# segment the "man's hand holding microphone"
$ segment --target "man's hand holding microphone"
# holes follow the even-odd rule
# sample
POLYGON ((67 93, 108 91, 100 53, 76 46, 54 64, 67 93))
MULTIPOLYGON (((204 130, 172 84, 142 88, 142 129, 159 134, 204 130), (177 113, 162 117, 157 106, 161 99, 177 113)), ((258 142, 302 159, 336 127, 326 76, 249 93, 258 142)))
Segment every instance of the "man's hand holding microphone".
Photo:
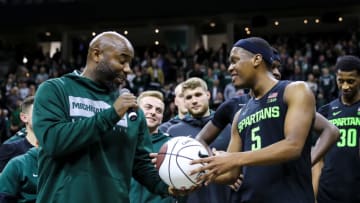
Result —
POLYGON ((129 120, 134 121, 137 119, 137 115, 136 110, 138 107, 137 103, 137 99, 128 89, 124 88, 120 90, 120 95, 114 103, 113 106, 115 110, 120 117, 123 117, 127 111, 129 120))

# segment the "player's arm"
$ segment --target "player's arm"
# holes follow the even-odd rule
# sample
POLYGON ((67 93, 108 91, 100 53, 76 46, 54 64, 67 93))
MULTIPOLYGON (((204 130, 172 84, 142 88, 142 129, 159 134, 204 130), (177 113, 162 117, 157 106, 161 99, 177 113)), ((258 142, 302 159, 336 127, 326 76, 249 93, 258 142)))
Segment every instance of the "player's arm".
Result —
POLYGON ((221 129, 214 125, 211 120, 201 129, 201 131, 196 135, 196 139, 206 143, 208 145, 214 141, 221 131, 221 129))
POLYGON ((230 112, 232 109, 229 101, 226 101, 219 106, 215 112, 213 118, 203 127, 201 131, 197 134, 196 139, 203 141, 208 145, 210 144, 216 139, 219 134, 228 124, 232 122, 230 118, 230 112))
POLYGON ((340 135, 339 130, 335 125, 330 122, 323 116, 319 113, 316 113, 315 121, 314 125, 314 129, 316 133, 320 134, 320 135, 315 145, 312 149, 311 154, 311 159, 312 165, 316 164, 324 155, 338 139, 340 135))
MULTIPOLYGON (((241 110, 239 110, 235 115, 232 123, 231 130, 231 137, 227 150, 228 153, 242 152, 242 142, 241 137, 237 128, 238 120, 241 110)), ((233 184, 241 174, 241 167, 234 167, 230 172, 223 175, 218 176, 214 181, 218 183, 233 184)))
MULTIPOLYGON (((241 167, 236 166, 237 161, 235 160, 238 158, 236 152, 240 152, 242 149, 242 142, 241 138, 237 129, 237 124, 238 118, 240 114, 240 110, 236 114, 232 123, 231 134, 231 138, 226 152, 221 152, 215 151, 213 156, 206 158, 202 160, 212 160, 210 164, 214 166, 215 168, 214 170, 210 169, 206 174, 201 176, 199 180, 201 181, 205 181, 205 185, 213 181, 217 183, 224 184, 233 184, 239 176, 241 172, 241 167), (216 166, 227 168, 220 172, 216 170, 216 166)), ((197 172, 202 171, 201 167, 196 170, 190 174, 197 172)), ((202 163, 202 161, 196 160, 192 163, 202 163)))
POLYGON ((314 164, 316 165, 313 165, 312 170, 312 183, 315 197, 316 199, 318 191, 320 176, 321 176, 321 172, 324 164, 323 159, 320 159, 319 161, 314 164))

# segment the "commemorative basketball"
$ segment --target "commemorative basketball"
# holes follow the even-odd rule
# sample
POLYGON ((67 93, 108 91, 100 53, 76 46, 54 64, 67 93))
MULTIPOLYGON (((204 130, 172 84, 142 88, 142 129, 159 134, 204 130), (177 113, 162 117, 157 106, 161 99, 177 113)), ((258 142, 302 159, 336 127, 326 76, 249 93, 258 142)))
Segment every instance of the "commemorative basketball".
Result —
POLYGON ((196 185, 197 180, 196 179, 200 176, 206 172, 200 172, 196 174, 189 175, 190 171, 197 168, 201 166, 201 164, 195 164, 191 165, 190 162, 193 160, 201 158, 208 157, 210 153, 207 147, 197 140, 193 138, 184 136, 178 136, 180 137, 175 137, 163 144, 158 153, 156 165, 160 176, 163 181, 170 186, 179 189, 183 188, 188 189, 192 186, 196 185))

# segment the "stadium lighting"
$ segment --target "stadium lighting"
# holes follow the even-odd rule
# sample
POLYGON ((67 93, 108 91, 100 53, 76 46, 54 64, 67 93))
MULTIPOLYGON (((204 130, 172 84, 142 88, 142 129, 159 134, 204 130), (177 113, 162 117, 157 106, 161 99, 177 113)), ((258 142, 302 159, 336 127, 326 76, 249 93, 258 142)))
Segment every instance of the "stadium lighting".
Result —
POLYGON ((28 61, 28 60, 26 56, 24 56, 22 61, 25 65, 28 61))

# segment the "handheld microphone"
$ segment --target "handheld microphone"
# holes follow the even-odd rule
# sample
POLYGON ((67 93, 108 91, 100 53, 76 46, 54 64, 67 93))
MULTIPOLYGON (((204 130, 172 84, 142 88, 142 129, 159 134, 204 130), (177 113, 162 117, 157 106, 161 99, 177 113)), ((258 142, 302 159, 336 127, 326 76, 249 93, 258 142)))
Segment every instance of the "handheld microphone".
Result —
MULTIPOLYGON (((137 119, 137 114, 134 108, 130 108, 127 110, 128 116, 128 118, 132 121, 138 120, 137 119)), ((120 95, 124 94, 125 93, 130 93, 130 91, 126 88, 122 88, 119 93, 120 93, 120 95)))

